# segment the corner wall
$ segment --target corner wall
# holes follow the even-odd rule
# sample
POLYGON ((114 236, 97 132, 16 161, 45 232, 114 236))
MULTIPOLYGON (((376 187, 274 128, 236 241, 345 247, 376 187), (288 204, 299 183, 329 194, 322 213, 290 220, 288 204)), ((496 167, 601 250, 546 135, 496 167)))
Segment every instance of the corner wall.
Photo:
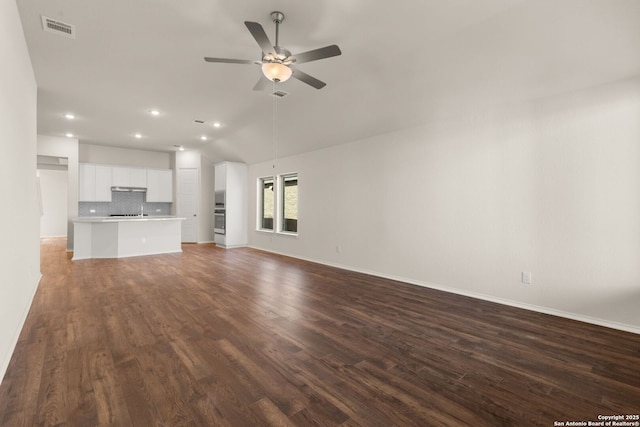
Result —
POLYGON ((39 210, 36 175, 36 135, 37 87, 17 8, 15 1, 1 1, 0 6, 0 51, 2 55, 2 65, 0 69, 0 132, 2 136, 0 144, 4 161, 0 173, 0 193, 3 199, 4 209, 0 210, 1 239, 0 244, 0 271, 3 275, 0 284, 0 379, 4 376, 37 287, 40 275, 39 222, 39 210))
POLYGON ((256 179, 273 174, 271 161, 253 165, 249 169, 250 211, 249 215, 250 245, 257 248, 555 314, 640 333, 640 268, 640 77, 572 93, 361 140, 323 150, 278 160, 275 173, 299 172, 299 238, 256 232, 256 179), (532 272, 533 284, 521 284, 521 272, 532 272))

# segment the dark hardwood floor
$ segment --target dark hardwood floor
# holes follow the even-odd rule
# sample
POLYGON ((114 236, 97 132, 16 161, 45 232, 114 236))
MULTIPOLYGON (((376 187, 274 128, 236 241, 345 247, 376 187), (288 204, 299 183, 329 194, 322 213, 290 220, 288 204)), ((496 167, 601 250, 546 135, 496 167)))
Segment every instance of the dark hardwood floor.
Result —
POLYGON ((553 426, 555 421, 597 421, 599 415, 640 413, 640 336, 266 253, 250 249, 223 250, 211 245, 184 245, 182 254, 107 260, 70 261, 63 239, 46 239, 42 245, 42 280, 0 390, 0 424, 4 426, 108 426, 208 426, 299 425, 389 426, 394 425, 553 426))

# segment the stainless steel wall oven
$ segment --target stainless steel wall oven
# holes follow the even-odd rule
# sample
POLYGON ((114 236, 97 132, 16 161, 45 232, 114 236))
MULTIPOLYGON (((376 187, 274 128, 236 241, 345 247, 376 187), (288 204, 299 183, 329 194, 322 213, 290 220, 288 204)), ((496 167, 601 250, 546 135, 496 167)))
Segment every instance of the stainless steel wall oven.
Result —
POLYGON ((214 234, 220 234, 224 235, 226 226, 226 210, 223 208, 221 209, 217 207, 214 211, 214 234))
POLYGON ((216 191, 214 195, 215 207, 215 209, 224 209, 226 204, 226 193, 223 189, 222 191, 216 191))

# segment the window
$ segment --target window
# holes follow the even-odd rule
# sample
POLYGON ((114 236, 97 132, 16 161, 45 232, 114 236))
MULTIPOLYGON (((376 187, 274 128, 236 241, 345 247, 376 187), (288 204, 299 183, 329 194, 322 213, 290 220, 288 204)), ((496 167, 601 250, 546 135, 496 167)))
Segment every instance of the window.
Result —
POLYGON ((285 174, 274 177, 263 177, 258 180, 258 222, 257 226, 258 230, 282 233, 285 234, 297 234, 298 230, 298 174, 285 174), (274 224, 274 217, 278 220, 274 224))
POLYGON ((274 207, 275 195, 274 180, 272 176, 268 178, 261 178, 259 188, 260 188, 259 219, 258 229, 262 230, 274 230, 274 217, 275 205, 274 207))
POLYGON ((293 233, 297 233, 298 213, 298 181, 297 174, 293 174, 289 175, 284 175, 280 177, 281 189, 281 204, 282 208, 280 211, 282 215, 281 220, 281 226, 280 231, 293 233))

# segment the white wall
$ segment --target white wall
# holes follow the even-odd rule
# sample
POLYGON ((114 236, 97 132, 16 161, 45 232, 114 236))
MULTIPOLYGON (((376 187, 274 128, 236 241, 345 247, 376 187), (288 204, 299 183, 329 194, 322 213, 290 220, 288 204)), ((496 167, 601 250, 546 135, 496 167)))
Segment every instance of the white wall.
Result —
POLYGON ((4 205, 0 212, 0 273, 3 277, 0 281, 0 378, 3 378, 35 292, 40 275, 39 261, 39 209, 36 186, 36 132, 37 88, 15 1, 1 1, 0 6, 0 51, 3 55, 0 70, 0 141, 4 163, 0 171, 0 191, 4 205))
MULTIPOLYGON (((624 329, 640 332, 640 184, 640 77, 582 91, 417 128, 410 129, 277 161, 276 173, 299 172, 299 238, 251 231, 250 246, 421 284, 624 329), (533 273, 533 285, 521 284, 522 271, 533 273)), ((250 230, 256 229, 256 179, 272 174, 272 161, 250 166, 250 230)))
POLYGON ((78 156, 79 146, 77 138, 73 138, 39 135, 37 137, 37 154, 45 156, 64 157, 68 159, 67 182, 68 180, 67 193, 67 250, 72 252, 74 233, 72 218, 78 217, 78 156))
POLYGON ((67 170, 61 170, 39 169, 38 174, 39 178, 42 203, 42 214, 40 220, 40 237, 67 237, 67 215, 68 185, 67 170))
POLYGON ((102 146, 80 143, 79 148, 79 161, 82 163, 90 163, 155 169, 171 169, 171 153, 113 147, 102 146))

